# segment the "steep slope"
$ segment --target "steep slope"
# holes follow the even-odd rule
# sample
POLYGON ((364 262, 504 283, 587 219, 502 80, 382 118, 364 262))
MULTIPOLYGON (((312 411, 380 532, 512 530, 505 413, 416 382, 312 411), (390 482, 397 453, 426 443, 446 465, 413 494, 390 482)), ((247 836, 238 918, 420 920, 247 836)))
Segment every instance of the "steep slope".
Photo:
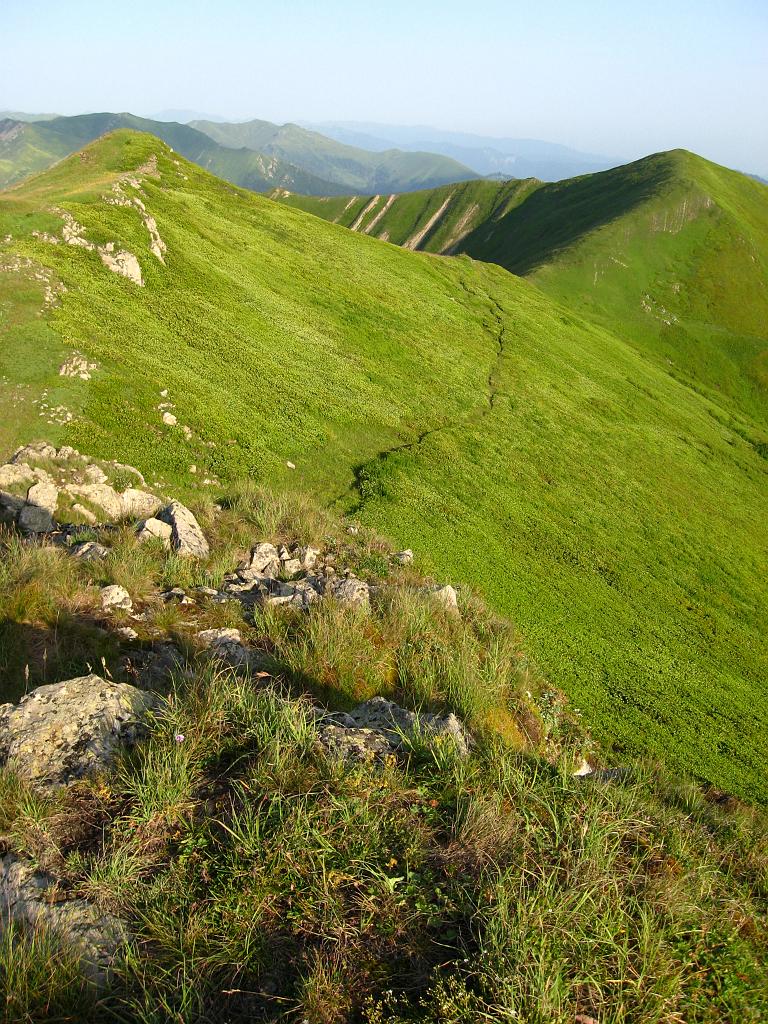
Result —
MULTIPOLYGON (((399 197, 370 233, 432 252, 462 252, 528 277, 554 298, 638 344, 669 371, 706 392, 722 405, 725 413, 747 418, 738 425, 758 446, 768 443, 768 234, 768 191, 758 182, 681 150, 657 155, 609 171, 557 183, 475 183, 451 192, 438 190, 399 197), (457 217, 464 227, 453 241, 457 217), (462 219, 471 206, 467 225, 462 219)), ((363 231, 383 204, 380 196, 305 200, 276 191, 273 197, 363 231)))
POLYGON ((428 152, 404 152, 395 149, 373 152, 343 144, 294 124, 276 125, 260 119, 240 124, 224 124, 208 121, 194 121, 191 126, 205 133, 221 145, 236 148, 244 147, 289 161, 348 190, 373 191, 405 191, 413 189, 434 187, 442 184, 477 177, 475 171, 451 158, 428 152))
POLYGON ((499 183, 479 180, 464 182, 411 193, 332 197, 301 196, 284 189, 274 189, 269 197, 291 206, 311 213, 351 229, 410 249, 441 254, 453 254, 462 251, 467 237, 481 225, 494 224, 542 184, 534 179, 499 183))
POLYGON ((162 139, 188 159, 224 178, 250 190, 265 191, 276 186, 316 195, 332 194, 338 189, 334 184, 273 155, 268 156, 245 149, 236 150, 218 145, 206 135, 186 125, 169 122, 152 121, 127 114, 100 113, 59 118, 29 124, 11 120, 0 121, 0 189, 47 167, 102 135, 120 128, 126 128, 150 133, 162 139))
POLYGON ((43 434, 97 455, 136 464, 150 480, 215 494, 215 481, 248 476, 287 488, 303 487, 428 556, 438 574, 479 588, 520 626, 527 653, 573 698, 602 739, 621 751, 643 751, 745 795, 768 799, 764 771, 768 730, 767 657, 768 599, 764 554, 768 541, 768 465, 708 398, 683 385, 614 333, 581 319, 498 266, 405 251, 232 187, 184 161, 148 135, 119 131, 0 197, 1 310, 0 447, 43 434), (58 374, 80 352, 90 379, 58 374))

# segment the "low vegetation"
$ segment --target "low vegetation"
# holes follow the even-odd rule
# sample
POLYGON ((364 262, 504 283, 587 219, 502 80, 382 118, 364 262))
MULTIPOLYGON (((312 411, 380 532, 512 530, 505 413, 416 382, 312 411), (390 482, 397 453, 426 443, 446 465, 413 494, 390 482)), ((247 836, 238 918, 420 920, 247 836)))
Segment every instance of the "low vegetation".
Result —
POLYGON ((3 650, 14 650, 16 668, 4 667, 6 688, 27 661, 30 686, 101 659, 91 637, 72 630, 76 619, 89 619, 107 652, 97 670, 120 675, 120 628, 129 621, 139 632, 133 650, 170 638, 186 656, 165 685, 146 740, 105 773, 48 796, 36 793, 6 769, 0 770, 0 845, 59 877, 62 896, 82 897, 126 922, 132 936, 103 991, 88 984, 75 958, 46 933, 6 928, 0 941, 0 1019, 6 1024, 71 1021, 212 1024, 296 1019, 315 1024, 469 1024, 515 1020, 531 1024, 755 1022, 767 1014, 768 824, 763 814, 712 788, 671 777, 657 762, 632 762, 582 778, 572 775, 585 753, 601 764, 579 717, 521 654, 514 631, 465 591, 456 617, 424 595, 418 566, 398 566, 388 545, 364 530, 354 534, 318 507, 248 487, 196 509, 213 547, 209 562, 184 561, 121 530, 98 532, 112 553, 102 561, 81 563, 60 548, 3 537, 0 619, 36 632, 6 633, 3 650), (245 616, 241 604, 164 605, 159 589, 215 582, 258 539, 321 544, 378 587, 370 614, 324 601, 303 612, 271 607, 245 616), (413 706, 457 711, 468 724, 476 741, 468 759, 449 746, 414 737, 396 757, 348 764, 318 747, 311 701, 342 709, 376 692, 413 706), (197 630, 214 625, 238 626, 248 644, 265 656, 264 672, 236 672, 205 660, 194 647, 197 630), (97 611, 97 586, 118 580, 130 589, 139 619, 97 611))

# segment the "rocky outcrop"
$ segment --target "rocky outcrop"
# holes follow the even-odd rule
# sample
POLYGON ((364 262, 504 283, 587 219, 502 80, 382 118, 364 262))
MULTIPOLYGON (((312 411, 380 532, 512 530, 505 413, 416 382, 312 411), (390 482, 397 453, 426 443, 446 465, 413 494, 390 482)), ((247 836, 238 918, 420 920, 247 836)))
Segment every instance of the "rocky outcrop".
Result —
POLYGON ((154 696, 127 684, 111 682, 92 674, 36 688, 16 705, 0 705, 0 765, 5 764, 22 778, 39 788, 57 788, 107 767, 121 747, 134 742, 144 732, 146 715, 154 702, 154 696))
POLYGON ((196 519, 189 509, 177 501, 173 501, 159 512, 155 518, 171 526, 171 545, 178 554, 187 557, 206 558, 209 553, 209 545, 196 519))
POLYGON ((411 711, 379 696, 361 704, 348 714, 342 713, 328 714, 320 718, 318 734, 321 745, 330 752, 347 759, 358 760, 394 754, 410 741, 420 739, 427 743, 436 741, 450 744, 460 756, 465 757, 469 754, 472 742, 470 735, 457 717, 452 714, 445 716, 411 711))
POLYGON ((78 955, 85 974, 98 986, 108 982, 111 967, 118 952, 128 939, 128 933, 122 922, 113 915, 101 912, 82 899, 67 899, 54 878, 36 870, 27 862, 11 854, 0 856, 0 931, 8 919, 35 928, 45 927, 78 955))

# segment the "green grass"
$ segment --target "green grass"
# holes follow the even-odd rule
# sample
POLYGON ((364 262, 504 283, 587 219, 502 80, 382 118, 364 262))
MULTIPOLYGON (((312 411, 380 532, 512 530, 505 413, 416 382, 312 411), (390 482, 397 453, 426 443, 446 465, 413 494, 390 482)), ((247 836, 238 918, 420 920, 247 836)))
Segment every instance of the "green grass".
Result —
MULTIPOLYGON (((766 1015, 766 829, 761 816, 665 776, 656 766, 633 767, 633 778, 617 783, 573 779, 573 752, 565 747, 557 764, 484 740, 467 762, 455 759, 445 747, 418 745, 396 762, 345 768, 316 749, 306 703, 243 679, 199 669, 193 679, 177 688, 157 713, 150 740, 107 775, 33 811, 37 827, 13 830, 13 849, 39 860, 55 856, 74 891, 127 921, 134 938, 99 1006, 107 1020, 220 1024, 298 1018, 317 1024, 508 1021, 530 1024, 570 1024, 580 1012, 607 1024, 741 1021, 758 1024, 766 1015)), ((6 942, 0 948, 0 1005, 5 1021, 48 1019, 37 1007, 68 1006, 79 983, 59 953, 6 942)), ((30 817, 23 791, 11 786, 6 817, 30 817)))
MULTIPOLYGON (((127 461, 178 494, 200 495, 202 477, 264 481, 288 494, 307 491, 416 550, 427 570, 480 591, 520 628, 526 651, 570 697, 619 760, 641 751, 750 798, 765 800, 766 712, 766 462, 752 442, 754 428, 738 409, 692 388, 604 326, 589 323, 499 267, 403 251, 233 188, 182 161, 148 136, 119 132, 0 198, 0 237, 13 233, 9 248, 51 267, 69 290, 49 316, 49 352, 75 346, 101 367, 86 385, 41 372, 35 386, 54 385, 80 415, 60 436, 93 455, 127 461), (33 241, 29 229, 51 222, 50 205, 69 208, 95 242, 114 240, 138 256, 146 280, 143 290, 107 271, 93 252, 33 241), (149 236, 136 213, 101 201, 119 171, 133 170, 156 153, 161 177, 144 181, 144 201, 169 249, 164 267, 149 253, 149 236), (167 388, 179 422, 192 428, 192 439, 160 423, 160 391, 167 388)), ((22 332, 41 320, 11 300, 2 352, 23 349, 22 332)), ((5 447, 29 439, 26 411, 2 426, 5 447)))

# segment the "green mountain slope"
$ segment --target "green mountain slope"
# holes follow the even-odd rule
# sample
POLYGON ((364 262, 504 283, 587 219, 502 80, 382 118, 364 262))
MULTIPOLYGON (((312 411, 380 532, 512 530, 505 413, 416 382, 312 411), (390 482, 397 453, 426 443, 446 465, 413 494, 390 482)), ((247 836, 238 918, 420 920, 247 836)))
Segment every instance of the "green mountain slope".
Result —
POLYGON ((72 117, 58 117, 51 121, 29 124, 16 121, 0 121, 0 188, 6 187, 36 172, 40 171, 106 133, 122 128, 126 128, 149 133, 164 140, 181 155, 227 180, 254 191, 264 191, 277 186, 311 194, 332 194, 339 189, 334 184, 273 155, 268 156, 245 149, 233 149, 220 146, 204 134, 186 125, 147 120, 130 114, 97 113, 72 117))
POLYGON ((365 197, 308 200, 275 192, 275 197, 347 226, 432 252, 463 252, 530 278, 547 293, 639 345, 668 369, 748 419, 737 424, 758 446, 768 442, 768 236, 768 190, 758 182, 683 151, 658 154, 612 170, 552 184, 476 182, 446 190, 397 197, 371 230, 370 224, 385 202, 365 197), (362 209, 369 209, 360 224, 356 217, 362 209), (757 433, 749 421, 757 419, 761 426, 757 433), (516 201, 508 201, 510 189, 517 193, 516 201))
POLYGON ((191 126, 203 132, 222 145, 235 148, 244 147, 294 163, 317 175, 345 188, 374 191, 401 191, 438 186, 442 184, 478 177, 472 169, 449 157, 427 152, 406 152, 395 149, 373 152, 344 144, 293 124, 278 125, 259 120, 237 124, 230 124, 206 121, 193 121, 191 126))
POLYGON ((118 131, 0 197, 0 286, 0 404, 0 448, 41 435, 138 466, 150 479, 215 493, 214 481, 248 475, 286 488, 305 488, 414 548, 436 574, 479 588, 519 625, 526 650, 583 711, 600 738, 622 751, 643 751, 746 796, 768 799, 764 769, 768 746, 768 589, 764 555, 768 542, 768 462, 723 419, 721 406, 679 381, 616 334, 577 315, 497 266, 406 251, 234 188, 185 162, 148 135, 118 131), (59 376, 59 367, 74 350, 95 366, 89 380, 59 376), (108 269, 119 252, 137 257, 143 285, 108 269), (75 220, 64 244, 62 210, 75 220), (169 402, 176 422, 162 422, 169 402))

